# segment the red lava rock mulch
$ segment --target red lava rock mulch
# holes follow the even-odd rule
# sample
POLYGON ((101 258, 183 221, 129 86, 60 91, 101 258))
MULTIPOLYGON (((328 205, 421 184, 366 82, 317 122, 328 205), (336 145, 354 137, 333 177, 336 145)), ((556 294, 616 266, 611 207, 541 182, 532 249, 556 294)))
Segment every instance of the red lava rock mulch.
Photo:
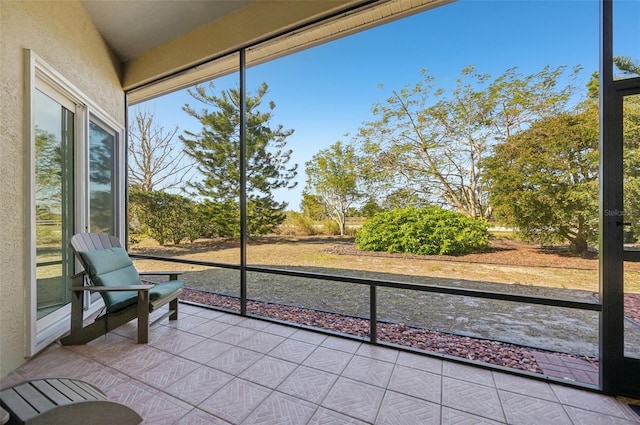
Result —
MULTIPOLYGON (((624 315, 628 318, 632 320, 640 326, 640 293, 625 293, 624 296, 624 315)), ((599 293, 593 293, 594 298, 599 299, 599 293)))
POLYGON ((624 299, 624 306, 625 316, 631 319, 640 325, 640 294, 636 293, 632 293, 630 294, 625 294, 624 299))
MULTIPOLYGON (((529 349, 505 343, 462 336, 411 327, 401 324, 378 323, 378 339, 385 342, 410 347, 415 349, 434 352, 488 363, 536 373, 543 373, 529 349)), ((369 333, 369 320, 309 309, 257 301, 247 301, 247 312, 261 316, 361 337, 367 337, 369 333)), ((182 300, 236 311, 240 311, 240 303, 238 298, 220 295, 186 288, 181 295, 182 300)))

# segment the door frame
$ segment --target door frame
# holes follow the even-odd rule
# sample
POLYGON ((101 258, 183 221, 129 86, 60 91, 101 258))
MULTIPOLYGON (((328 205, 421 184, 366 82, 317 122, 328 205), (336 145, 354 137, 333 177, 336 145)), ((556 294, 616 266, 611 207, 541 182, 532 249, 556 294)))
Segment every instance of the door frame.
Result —
MULTIPOLYGON (((124 126, 119 123, 34 52, 29 49, 24 49, 25 75, 25 144, 28 148, 25 186, 28 193, 26 200, 27 221, 25 255, 28 260, 25 287, 25 357, 31 357, 68 332, 70 327, 70 303, 39 320, 37 316, 36 237, 35 196, 35 142, 34 95, 36 90, 45 87, 45 91, 54 92, 62 98, 75 105, 74 142, 74 179, 73 183, 74 211, 73 227, 75 232, 88 230, 89 196, 89 120, 94 118, 102 124, 107 126, 117 134, 117 146, 118 154, 116 170, 118 176, 116 209, 117 237, 123 238, 125 218, 121 210, 125 200, 124 161, 124 126)), ((92 314, 101 307, 102 300, 88 304, 86 315, 92 314)), ((76 270, 80 267, 76 260, 76 270)))
POLYGON ((605 393, 626 395, 636 397, 640 396, 640 383, 637 378, 640 374, 640 361, 624 357, 624 261, 625 255, 623 243, 624 220, 623 177, 623 104, 625 96, 640 93, 640 77, 614 80, 614 54, 613 33, 614 27, 613 16, 614 0, 600 0, 600 67, 599 74, 600 96, 600 132, 599 149, 600 169, 599 202, 600 206, 599 223, 599 287, 602 310, 600 317, 600 387, 605 393))

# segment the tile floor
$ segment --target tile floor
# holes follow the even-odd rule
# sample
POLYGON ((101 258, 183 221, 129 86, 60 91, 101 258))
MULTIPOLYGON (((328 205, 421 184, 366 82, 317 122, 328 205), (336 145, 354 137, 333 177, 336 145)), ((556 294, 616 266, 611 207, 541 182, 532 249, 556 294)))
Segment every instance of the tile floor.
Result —
POLYGON ((63 347, 55 344, 0 381, 3 388, 23 379, 54 376, 82 379, 99 387, 112 399, 131 406, 144 418, 144 424, 397 424, 552 424, 556 425, 625 424, 640 424, 640 417, 621 401, 594 393, 377 346, 183 304, 180 319, 175 322, 165 322, 152 329, 149 345, 135 344, 135 321, 85 346, 63 347))

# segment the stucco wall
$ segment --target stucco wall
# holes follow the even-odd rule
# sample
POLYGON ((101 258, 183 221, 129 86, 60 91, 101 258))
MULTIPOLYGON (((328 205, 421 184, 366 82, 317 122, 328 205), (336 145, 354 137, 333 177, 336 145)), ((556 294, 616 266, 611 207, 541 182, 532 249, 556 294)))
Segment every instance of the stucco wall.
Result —
POLYGON ((28 225, 25 179, 26 167, 24 133, 24 102, 25 72, 23 60, 23 48, 31 49, 115 119, 124 125, 125 104, 120 78, 120 66, 78 1, 16 1, 0 0, 0 91, 2 98, 0 105, 0 326, 0 376, 4 376, 24 362, 25 346, 25 317, 27 309, 25 294, 28 260, 27 255, 28 243, 25 230, 28 225))

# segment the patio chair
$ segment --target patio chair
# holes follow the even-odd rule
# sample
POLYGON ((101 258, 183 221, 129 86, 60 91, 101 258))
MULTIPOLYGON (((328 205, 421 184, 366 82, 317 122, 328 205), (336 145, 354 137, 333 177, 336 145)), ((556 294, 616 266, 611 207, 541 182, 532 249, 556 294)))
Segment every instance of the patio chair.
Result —
POLYGON ((76 379, 64 378, 47 378, 26 381, 15 385, 0 392, 0 418, 9 424, 42 425, 62 424, 69 425, 132 425, 141 423, 143 420, 138 413, 126 405, 109 400, 103 392, 93 385, 76 379))
POLYGON ((165 319, 174 320, 178 319, 178 298, 185 283, 177 278, 182 272, 152 272, 138 273, 125 249, 120 244, 116 237, 104 234, 92 233, 79 233, 71 238, 70 245, 85 271, 72 276, 72 296, 71 327, 69 335, 61 339, 62 345, 77 345, 84 344, 108 332, 137 318, 138 325, 137 343, 147 343, 149 336, 149 314, 168 304, 168 311, 155 320, 153 324, 165 319), (91 293, 97 292, 103 297, 106 312, 96 318, 94 322, 85 326, 83 322, 84 296, 87 291, 91 293), (143 283, 141 275, 168 276, 170 280, 158 283, 143 283))

